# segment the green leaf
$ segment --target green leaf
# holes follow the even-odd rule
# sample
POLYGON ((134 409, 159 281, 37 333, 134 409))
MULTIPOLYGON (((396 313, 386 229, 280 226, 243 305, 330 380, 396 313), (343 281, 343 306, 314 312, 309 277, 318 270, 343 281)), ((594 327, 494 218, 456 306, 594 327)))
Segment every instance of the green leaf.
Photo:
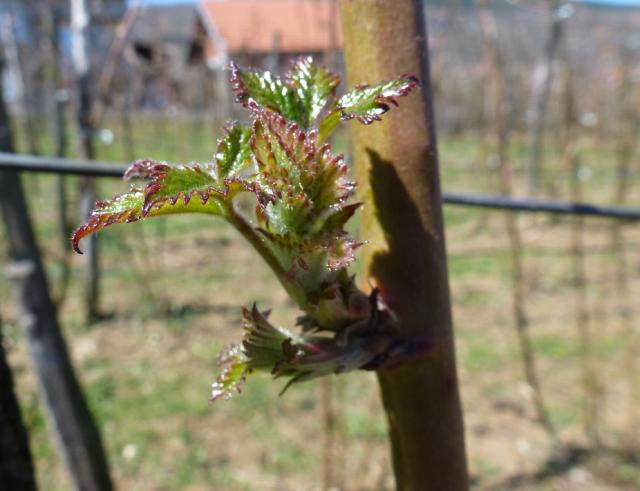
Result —
POLYGON ((268 312, 261 313, 255 304, 251 310, 243 309, 243 319, 244 335, 242 343, 243 351, 247 359, 247 366, 251 369, 272 371, 274 366, 283 361, 286 357, 284 350, 285 343, 290 342, 297 338, 291 333, 283 328, 274 326, 268 322, 268 312))
MULTIPOLYGON (((156 216, 181 213, 207 213, 225 217, 227 204, 239 192, 252 189, 249 184, 238 180, 227 180, 221 189, 214 186, 218 183, 208 174, 211 170, 194 165, 174 167, 164 164, 153 163, 157 173, 152 181, 143 189, 134 187, 127 193, 116 196, 110 201, 96 203, 95 207, 86 223, 74 231, 72 238, 72 247, 80 254, 79 241, 86 236, 118 223, 129 223, 156 216)), ((142 161, 129 168, 135 171, 136 167, 146 165, 142 161)))
POLYGON ((336 110, 340 111, 342 119, 346 120, 356 118, 364 124, 370 124, 381 119, 380 116, 390 109, 389 104, 398 105, 396 98, 402 96, 408 95, 414 88, 418 86, 418 80, 414 76, 408 75, 404 75, 396 79, 371 86, 364 84, 355 87, 340 98, 336 104, 336 110))
POLYGON ((298 97, 303 103, 308 116, 305 127, 311 126, 334 93, 341 80, 339 76, 321 66, 314 63, 311 57, 303 57, 297 61, 287 75, 288 84, 296 93, 298 97))
POLYGON ((333 105, 333 109, 327 117, 320 123, 319 132, 319 141, 325 141, 339 123, 356 118, 362 123, 367 125, 380 120, 382 115, 388 111, 392 105, 398 106, 396 98, 407 95, 420 84, 418 79, 411 75, 403 75, 396 79, 373 85, 364 84, 358 85, 346 93, 333 105))
POLYGON ((304 128, 310 128, 335 91, 340 82, 339 76, 314 63, 311 57, 305 57, 299 59, 291 68, 284 81, 270 72, 258 72, 251 70, 242 70, 235 63, 231 63, 231 80, 232 88, 236 96, 236 102, 253 109, 266 108, 278 113, 287 119, 300 125, 304 128))
POLYGON ((218 356, 218 365, 223 369, 212 386, 210 401, 212 402, 221 398, 227 400, 231 398, 233 394, 239 393, 247 377, 251 372, 247 365, 247 359, 241 347, 237 345, 232 345, 225 348, 218 356))
POLYGON ((257 114, 250 143, 258 164, 259 178, 263 191, 271 197, 264 209, 264 214, 260 217, 267 231, 282 236, 289 235, 300 239, 319 234, 337 223, 332 217, 344 214, 345 201, 353 192, 354 184, 346 179, 348 170, 342 155, 333 156, 328 145, 317 147, 314 133, 307 134, 296 123, 289 123, 282 117, 275 113, 263 110, 257 114))
POLYGON ((274 326, 267 319, 269 313, 261 313, 254 304, 251 310, 243 309, 243 319, 244 333, 242 345, 233 345, 225 349, 218 357, 218 363, 222 370, 212 387, 211 400, 228 399, 235 393, 239 392, 246 378, 255 371, 268 371, 276 378, 285 378, 289 379, 281 393, 293 384, 309 380, 334 373, 342 373, 362 368, 390 347, 388 338, 364 337, 356 337, 340 341, 335 338, 311 335, 295 336, 285 329, 274 326))
POLYGON ((249 141, 251 134, 251 128, 234 122, 230 124, 225 128, 226 136, 219 140, 215 157, 216 161, 216 177, 218 181, 226 178, 239 176, 244 171, 248 168, 252 167, 253 161, 251 155, 251 149, 249 145, 249 141))
POLYGON ((247 377, 255 371, 273 371, 275 366, 283 362, 287 356, 284 350, 286 343, 291 342, 295 337, 283 328, 275 327, 267 321, 268 313, 260 313, 255 304, 251 310, 243 309, 243 326, 244 332, 242 344, 228 346, 218 355, 218 365, 223 369, 212 386, 211 400, 214 401, 220 398, 227 400, 236 392, 240 392, 241 388, 247 377))
POLYGON ((229 214, 232 200, 238 193, 246 191, 260 195, 258 184, 239 177, 241 172, 253 165, 249 144, 250 128, 237 124, 232 124, 226 130, 226 135, 219 141, 215 164, 193 164, 173 166, 148 160, 137 161, 125 173, 125 179, 150 179, 149 183, 142 189, 134 187, 127 193, 115 196, 111 201, 97 202, 86 224, 82 225, 72 234, 72 245, 75 251, 81 253, 78 242, 86 236, 118 223, 128 223, 156 216, 181 213, 206 213, 225 217, 229 214))
MULTIPOLYGON (((265 199, 258 211, 258 222, 263 241, 285 272, 287 281, 298 285, 307 294, 318 288, 319 284, 332 282, 339 270, 347 267, 354 259, 353 252, 360 244, 349 237, 343 230, 343 226, 360 204, 347 204, 346 200, 352 192, 353 184, 346 179, 348 171, 342 156, 333 156, 328 145, 317 146, 314 132, 306 133, 296 123, 287 123, 280 115, 266 110, 257 112, 250 143, 258 166, 258 180, 265 199)), ((314 312, 314 307, 304 300, 299 305, 310 313, 314 312)))
POLYGON ((278 77, 267 71, 262 73, 251 70, 242 70, 232 61, 231 66, 231 81, 232 89, 236 95, 236 101, 249 108, 265 107, 281 114, 287 119, 304 125, 308 119, 304 105, 294 90, 290 88, 278 77))

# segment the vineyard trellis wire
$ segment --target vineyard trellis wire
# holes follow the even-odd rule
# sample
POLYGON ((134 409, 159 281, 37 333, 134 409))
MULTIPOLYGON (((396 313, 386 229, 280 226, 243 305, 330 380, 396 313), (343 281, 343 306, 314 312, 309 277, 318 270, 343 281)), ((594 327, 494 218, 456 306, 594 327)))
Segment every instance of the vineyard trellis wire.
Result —
MULTIPOLYGON (((640 221, 640 208, 549 200, 509 197, 505 196, 444 191, 442 197, 444 204, 473 207, 517 212, 540 213, 546 213, 560 215, 572 215, 616 219, 623 221, 640 221)), ((121 178, 128 167, 127 164, 61 158, 43 157, 20 154, 0 153, 0 170, 48 173, 109 178, 121 178)))

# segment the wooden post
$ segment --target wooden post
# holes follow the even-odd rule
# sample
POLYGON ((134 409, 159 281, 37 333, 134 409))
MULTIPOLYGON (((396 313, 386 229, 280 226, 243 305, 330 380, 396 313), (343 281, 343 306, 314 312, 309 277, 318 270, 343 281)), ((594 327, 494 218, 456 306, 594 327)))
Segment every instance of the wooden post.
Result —
MULTIPOLYGON (((72 57, 76 78, 78 98, 76 104, 78 129, 80 133, 79 152, 81 158, 90 160, 95 157, 94 140, 94 129, 92 115, 91 73, 90 68, 89 32, 91 21, 88 0, 71 0, 71 11, 72 57)), ((97 236, 93 235, 85 242, 85 283, 84 288, 86 316, 88 321, 95 321, 99 316, 99 254, 97 236)), ((96 201, 96 186, 93 178, 85 177, 80 180, 80 211, 82 220, 86 220, 90 214, 96 201)))
MULTIPOLYGON (((41 397, 61 452, 77 489, 91 491, 112 490, 107 462, 98 429, 92 417, 74 373, 51 299, 38 245, 32 227, 19 175, 11 171, 0 172, 0 205, 11 262, 8 271, 16 301, 19 307, 19 323, 23 331, 37 375, 41 397)), ((13 149, 10 132, 3 132, 0 136, 0 151, 9 152, 13 149)), ((9 128, 3 97, 0 91, 0 126, 9 128)))
POLYGON ((419 0, 340 0, 347 72, 350 84, 373 82, 393 78, 403 73, 415 74, 422 80, 422 91, 412 95, 382 121, 367 127, 357 124, 352 125, 356 172, 360 192, 359 197, 365 204, 361 216, 361 237, 368 243, 362 255, 363 286, 371 284, 379 288, 382 301, 399 316, 402 337, 419 338, 432 348, 425 356, 379 372, 378 376, 389 426, 394 468, 398 489, 420 491, 455 491, 468 489, 464 442, 464 431, 456 370, 441 203, 437 152, 431 94, 423 2, 419 0))
POLYGON ((27 432, 23 424, 17 399, 14 392, 14 386, 12 374, 7 361, 2 339, 2 322, 0 318, 0 483, 8 489, 19 491, 36 491, 34 470, 27 432))
MULTIPOLYGON (((36 490, 34 471, 27 433, 22 421, 18 401, 15 395, 12 374, 6 358, 2 336, 2 321, 0 318, 0 485, 9 489, 20 491, 36 490)), ((13 143, 9 131, 3 131, 0 135, 0 151, 7 152, 13 152, 13 143)), ((9 128, 9 123, 0 86, 0 127, 9 128)), ((2 72, 2 54, 0 50, 0 80, 2 72)))

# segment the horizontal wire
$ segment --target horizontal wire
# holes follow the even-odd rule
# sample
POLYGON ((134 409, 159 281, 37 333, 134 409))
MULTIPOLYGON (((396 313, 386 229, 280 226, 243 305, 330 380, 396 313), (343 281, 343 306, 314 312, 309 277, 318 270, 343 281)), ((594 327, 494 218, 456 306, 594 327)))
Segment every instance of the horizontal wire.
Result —
MULTIPOLYGON (((631 221, 640 220, 640 208, 626 207, 611 205, 599 205, 588 203, 580 203, 478 194, 451 192, 444 192, 442 196, 443 202, 450 205, 454 205, 489 209, 535 213, 547 213, 559 215, 571 215, 610 218, 631 221)), ((115 163, 24 155, 20 154, 0 153, 0 170, 10 171, 39 172, 72 175, 111 178, 121 178, 129 165, 115 163)))

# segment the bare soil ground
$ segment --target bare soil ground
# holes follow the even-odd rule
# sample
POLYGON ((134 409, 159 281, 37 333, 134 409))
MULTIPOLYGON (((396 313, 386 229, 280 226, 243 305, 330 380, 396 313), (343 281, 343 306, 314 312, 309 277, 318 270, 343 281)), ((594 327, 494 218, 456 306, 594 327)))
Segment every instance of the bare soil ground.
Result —
MULTIPOLYGON (((354 491, 393 489, 384 418, 373 373, 360 373, 332 379, 333 403, 339 418, 332 469, 323 464, 325 436, 321 383, 300 384, 279 398, 281 384, 261 375, 250 379, 243 393, 229 401, 208 402, 209 387, 216 375, 215 358, 219 349, 240 336, 240 306, 257 302, 260 308, 272 308, 274 321, 292 327, 296 313, 277 281, 232 229, 205 217, 175 217, 117 228, 102 234, 105 267, 103 309, 110 317, 88 328, 81 318, 79 283, 75 280, 60 315, 78 373, 102 430, 119 490, 320 490, 325 472, 334 473, 335 489, 354 491)), ((629 332, 637 336, 640 304, 640 228, 628 224, 624 230, 630 301, 622 305, 616 283, 616 257, 612 255, 610 221, 588 219, 585 231, 588 310, 599 379, 601 447, 595 448, 585 435, 582 413, 581 350, 575 316, 575 291, 572 278, 570 220, 536 216, 522 217, 520 223, 524 232, 527 304, 542 388, 559 439, 555 447, 535 419, 529 386, 523 381, 519 348, 513 325, 508 251, 502 213, 453 208, 446 209, 448 247, 462 397, 464 405, 468 455, 474 490, 640 490, 640 442, 629 448, 630 416, 640 417, 640 401, 632 401, 628 366, 629 332)), ((50 437, 38 400, 30 364, 15 319, 7 284, 0 282, 0 308, 7 325, 8 348, 32 442, 41 489, 71 489, 50 437)), ((48 191, 32 198, 54 289, 58 278, 56 241, 48 191)), ((464 164, 469 158, 461 144, 455 154, 445 145, 444 183, 451 189, 478 189, 464 164)), ((81 258, 73 258, 74 278, 80 274, 81 258)), ((596 185, 589 196, 608 201, 596 185)), ((50 190, 51 181, 38 178, 41 189, 50 190)), ((103 193, 108 194, 119 185, 107 184, 103 193)))

